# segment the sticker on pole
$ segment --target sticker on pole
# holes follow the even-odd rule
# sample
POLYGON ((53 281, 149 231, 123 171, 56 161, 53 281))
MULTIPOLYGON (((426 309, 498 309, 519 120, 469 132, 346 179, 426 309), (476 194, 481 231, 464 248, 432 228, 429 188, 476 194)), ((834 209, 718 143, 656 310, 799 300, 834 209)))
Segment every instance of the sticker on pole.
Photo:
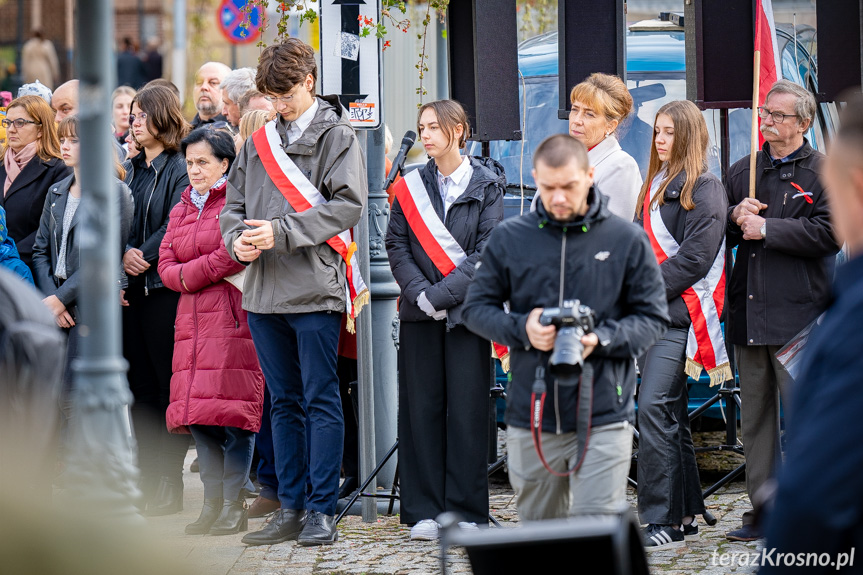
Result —
POLYGON ((358 129, 373 129, 381 126, 381 49, 379 40, 373 33, 363 37, 360 33, 360 19, 371 19, 376 22, 380 19, 378 0, 321 0, 321 85, 323 94, 337 94, 348 113, 351 124, 358 129))
POLYGON ((256 5, 252 7, 247 16, 245 9, 248 0, 221 0, 217 13, 220 30, 227 40, 234 44, 246 44, 258 41, 261 32, 262 20, 260 6, 256 5), (244 28, 242 24, 248 18, 248 26, 244 28))

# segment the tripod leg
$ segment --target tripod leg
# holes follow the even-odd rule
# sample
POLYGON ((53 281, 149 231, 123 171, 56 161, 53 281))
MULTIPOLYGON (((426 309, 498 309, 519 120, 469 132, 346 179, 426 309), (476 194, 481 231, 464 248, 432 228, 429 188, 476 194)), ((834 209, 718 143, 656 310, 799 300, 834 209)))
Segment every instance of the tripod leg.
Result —
POLYGON ((498 528, 502 528, 502 527, 497 520, 493 517, 491 513, 490 514, 489 512, 488 517, 490 521, 494 526, 498 528))
POLYGON ((394 474, 393 482, 390 496, 389 500, 390 500, 388 507, 387 515, 391 516, 393 514, 394 504, 395 501, 398 497, 397 492, 399 481, 399 466, 398 462, 397 462, 394 474))
POLYGON ((398 449, 399 442, 397 438, 393 445, 384 457, 377 465, 371 474, 364 481, 358 490, 354 493, 341 513, 336 517, 336 523, 337 525, 340 521, 360 496, 375 496, 374 494, 370 495, 365 494, 364 492, 368 486, 392 456, 398 449))

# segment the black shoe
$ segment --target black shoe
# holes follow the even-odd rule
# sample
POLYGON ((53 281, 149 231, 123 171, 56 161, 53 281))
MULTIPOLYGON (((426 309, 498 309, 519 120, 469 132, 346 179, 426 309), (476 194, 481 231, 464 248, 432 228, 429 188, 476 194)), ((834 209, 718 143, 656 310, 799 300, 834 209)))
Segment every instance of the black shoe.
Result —
POLYGON ((208 533, 212 525, 219 517, 222 511, 224 503, 223 497, 206 499, 205 498, 202 510, 198 519, 185 527, 185 533, 192 535, 202 535, 208 533))
POLYGON ((682 529, 683 533, 686 540, 694 539, 698 537, 699 528, 697 523, 694 518, 690 524, 683 524, 682 529))
POLYGON ((739 529, 726 533, 726 538, 731 541, 751 542, 761 538, 762 536, 759 530, 753 524, 745 524, 739 529))
POLYGON ((338 534, 334 516, 329 516, 313 510, 308 512, 306 523, 302 531, 297 540, 300 546, 330 545, 336 542, 338 538, 338 534))
POLYGON ((340 487, 338 495, 338 499, 342 499, 350 497, 353 493, 359 486, 357 477, 345 477, 345 478, 340 487))
POLYGON ((270 545, 279 543, 290 540, 296 540, 303 530, 306 520, 306 510, 279 509, 274 514, 272 518, 261 530, 249 533, 242 538, 242 542, 248 545, 270 545))
POLYGON ((238 500, 227 502, 224 506, 219 517, 212 525, 209 531, 210 535, 225 535, 234 534, 248 530, 248 506, 245 501, 244 497, 241 496, 238 500))
POLYGON ((183 509, 183 483, 182 478, 172 478, 167 476, 163 476, 160 481, 153 499, 148 502, 146 506, 145 514, 149 516, 163 516, 181 512, 183 509))
POLYGON ((682 531, 670 525, 649 524, 643 531, 644 541, 645 547, 647 551, 651 551, 659 549, 680 546, 684 544, 685 538, 682 531))

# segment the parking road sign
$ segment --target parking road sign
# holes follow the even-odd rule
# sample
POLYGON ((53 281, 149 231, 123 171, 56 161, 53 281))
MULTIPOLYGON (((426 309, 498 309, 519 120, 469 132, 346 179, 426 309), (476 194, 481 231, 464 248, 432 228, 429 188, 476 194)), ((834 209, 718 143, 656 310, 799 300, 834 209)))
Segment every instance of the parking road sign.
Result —
POLYGON ((260 33, 262 21, 260 7, 256 4, 248 15, 248 27, 244 29, 241 25, 247 17, 243 10, 247 4, 246 0, 222 0, 217 13, 220 30, 228 41, 234 44, 244 44, 254 42, 258 40, 260 33))

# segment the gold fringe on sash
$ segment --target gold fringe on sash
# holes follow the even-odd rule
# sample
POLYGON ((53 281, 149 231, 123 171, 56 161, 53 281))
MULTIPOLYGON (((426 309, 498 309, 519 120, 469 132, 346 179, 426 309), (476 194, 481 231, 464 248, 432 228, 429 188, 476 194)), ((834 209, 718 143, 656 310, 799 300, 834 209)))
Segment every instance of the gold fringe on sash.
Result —
POLYGON ((349 333, 354 334, 356 333, 355 319, 366 305, 370 302, 370 291, 366 289, 355 297, 353 303, 354 317, 350 315, 347 316, 346 324, 346 328, 349 333))
MULTIPOLYGON (((727 362, 707 371, 710 378, 710 387, 720 385, 726 381, 732 379, 733 375, 731 371, 730 364, 727 362)), ((694 380, 698 380, 701 374, 704 369, 702 365, 687 357, 686 361, 685 370, 686 374, 694 380)))
POLYGON ((510 369, 510 354, 508 350, 502 357, 498 356, 496 347, 494 343, 490 341, 491 345, 492 357, 500 360, 502 369, 503 369, 504 373, 509 373, 510 369))

